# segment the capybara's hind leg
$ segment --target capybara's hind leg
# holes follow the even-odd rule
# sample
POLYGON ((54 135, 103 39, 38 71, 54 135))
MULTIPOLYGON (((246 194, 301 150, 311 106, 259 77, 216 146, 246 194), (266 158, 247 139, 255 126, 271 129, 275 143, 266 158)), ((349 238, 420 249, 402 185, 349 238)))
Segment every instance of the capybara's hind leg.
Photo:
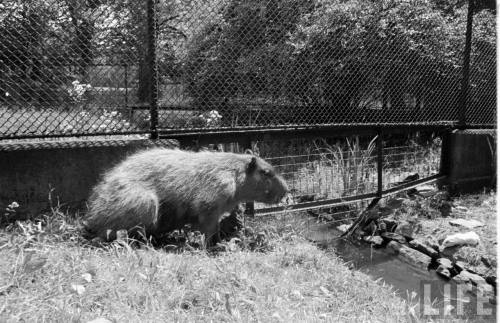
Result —
POLYGON ((107 202, 116 204, 113 206, 109 205, 107 209, 114 210, 113 214, 102 214, 107 220, 101 228, 102 232, 100 236, 106 240, 112 240, 116 238, 116 231, 123 229, 127 229, 130 235, 135 236, 140 232, 154 232, 157 226, 158 218, 158 211, 159 205, 157 195, 153 192, 149 190, 136 188, 119 201, 107 202))

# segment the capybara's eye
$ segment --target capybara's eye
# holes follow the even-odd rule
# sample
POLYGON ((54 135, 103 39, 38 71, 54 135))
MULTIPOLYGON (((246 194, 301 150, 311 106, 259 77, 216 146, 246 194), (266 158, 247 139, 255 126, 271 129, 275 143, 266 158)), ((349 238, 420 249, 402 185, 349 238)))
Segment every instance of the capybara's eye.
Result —
POLYGON ((274 175, 273 172, 269 169, 263 169, 259 172, 265 176, 272 177, 274 175))

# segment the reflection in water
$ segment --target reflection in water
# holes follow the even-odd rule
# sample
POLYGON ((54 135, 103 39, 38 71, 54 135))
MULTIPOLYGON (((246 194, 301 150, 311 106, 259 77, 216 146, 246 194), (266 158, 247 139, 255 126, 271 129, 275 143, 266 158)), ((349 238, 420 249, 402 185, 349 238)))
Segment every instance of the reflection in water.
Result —
MULTIPOLYGON (((340 234, 332 225, 324 224, 310 226, 308 238, 327 250, 334 252, 354 268, 367 274, 374 279, 382 278, 388 284, 392 285, 399 296, 406 300, 418 305, 419 311, 424 303, 424 289, 427 296, 430 292, 430 299, 424 304, 430 304, 430 300, 434 300, 432 307, 438 309, 441 316, 447 306, 453 317, 464 319, 470 322, 495 322, 496 312, 495 306, 489 304, 488 300, 483 300, 483 308, 487 311, 491 311, 492 315, 479 316, 477 308, 478 300, 471 293, 466 293, 462 298, 457 300, 458 291, 457 286, 453 281, 446 281, 440 278, 433 270, 429 271, 424 268, 419 268, 403 261, 396 256, 383 249, 375 249, 364 243, 339 238, 340 234), (417 296, 412 301, 409 297, 412 293, 417 296), (457 315, 457 308, 459 312, 461 307, 461 315, 457 315), (452 308, 446 304, 453 306, 452 308)), ((432 318, 439 319, 440 315, 432 318)))

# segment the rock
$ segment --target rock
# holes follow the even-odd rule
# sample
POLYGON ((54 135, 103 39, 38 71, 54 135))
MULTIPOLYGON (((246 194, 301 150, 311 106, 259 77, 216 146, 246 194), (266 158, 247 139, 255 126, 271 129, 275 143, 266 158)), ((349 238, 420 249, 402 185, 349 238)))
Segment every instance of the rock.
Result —
POLYGON ((493 296, 494 296, 494 287, 491 285, 487 283, 480 283, 482 284, 478 284, 477 287, 478 291, 484 296, 488 297, 489 298, 493 296))
POLYGON ((463 272, 456 276, 452 278, 457 284, 463 284, 468 285, 466 289, 472 292, 476 297, 480 297, 486 300, 488 300, 491 304, 495 305, 496 301, 495 292, 495 288, 491 285, 485 282, 482 277, 471 273, 467 271, 463 271, 463 272))
POLYGON ((440 244, 439 243, 435 238, 436 237, 431 236, 427 236, 424 241, 424 244, 439 252, 440 248, 440 244))
POLYGON ((414 239, 409 242, 409 245, 413 248, 433 258, 436 258, 438 255, 438 251, 437 251, 424 243, 424 242, 418 239, 414 239))
POLYGON ((421 186, 417 186, 416 189, 419 194, 424 197, 427 197, 435 195, 438 191, 434 186, 428 185, 419 185, 421 186))
POLYGON ((448 248, 453 246, 462 245, 468 245, 475 246, 480 243, 480 239, 479 237, 475 232, 471 231, 470 232, 453 234, 446 237, 442 243, 442 248, 448 248))
POLYGON ((337 225, 336 229, 343 233, 347 232, 347 231, 351 226, 353 224, 342 224, 338 226, 337 225))
POLYGON ((389 232, 385 232, 381 234, 382 238, 384 238, 384 239, 398 242, 405 245, 406 241, 405 237, 401 236, 400 234, 389 232))
POLYGON ((463 247, 461 246, 452 246, 454 247, 450 247, 443 249, 441 248, 440 252, 442 256, 452 259, 455 259, 455 254, 463 247))
POLYGON ((476 220, 471 219, 471 220, 464 219, 458 218, 459 219, 454 219, 449 221, 450 225, 464 227, 468 229, 472 229, 476 227, 480 227, 485 225, 481 222, 476 220))
POLYGON ((466 263, 462 261, 456 261, 454 265, 455 268, 460 272, 466 269, 466 263))
POLYGON ((471 283, 474 285, 487 284, 485 279, 479 275, 470 272, 466 270, 462 270, 459 274, 452 278, 456 281, 461 282, 471 283))
POLYGON ((391 250, 400 256, 404 260, 410 263, 415 264, 427 269, 427 268, 431 261, 431 257, 428 256, 420 252, 402 244, 396 241, 390 241, 387 246, 391 250))
POLYGON ((394 232, 397 227, 398 223, 395 220, 391 219, 384 219, 380 222, 383 223, 386 225, 386 230, 389 232, 394 232))
POLYGON ((436 260, 436 261, 438 265, 443 267, 444 268, 449 269, 453 268, 453 264, 452 261, 446 258, 440 258, 436 260))
POLYGON ((379 236, 367 236, 363 237, 363 239, 364 241, 374 245, 377 246, 381 246, 383 243, 383 238, 379 236))
POLYGON ((445 278, 449 279, 451 278, 451 274, 449 269, 441 265, 440 264, 436 270, 436 273, 445 278))
POLYGON ((397 227, 394 232, 405 237, 412 239, 419 230, 419 226, 416 224, 411 222, 405 221, 401 221, 397 226, 397 227))
POLYGON ((389 251, 392 251, 397 254, 403 245, 396 241, 390 241, 386 246, 389 251))
POLYGON ((389 209, 395 210, 399 209, 403 204, 404 199, 402 198, 391 198, 386 201, 386 207, 391 208, 389 209))

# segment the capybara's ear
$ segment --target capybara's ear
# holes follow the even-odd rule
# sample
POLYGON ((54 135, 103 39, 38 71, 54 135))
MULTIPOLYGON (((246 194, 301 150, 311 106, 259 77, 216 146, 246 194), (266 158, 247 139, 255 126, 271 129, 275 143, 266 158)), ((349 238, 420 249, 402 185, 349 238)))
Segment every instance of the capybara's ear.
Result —
POLYGON ((255 171, 257 167, 257 160, 255 156, 253 156, 247 167, 247 173, 251 173, 255 171))
POLYGON ((247 154, 254 155, 253 151, 250 149, 245 149, 244 153, 247 154))

